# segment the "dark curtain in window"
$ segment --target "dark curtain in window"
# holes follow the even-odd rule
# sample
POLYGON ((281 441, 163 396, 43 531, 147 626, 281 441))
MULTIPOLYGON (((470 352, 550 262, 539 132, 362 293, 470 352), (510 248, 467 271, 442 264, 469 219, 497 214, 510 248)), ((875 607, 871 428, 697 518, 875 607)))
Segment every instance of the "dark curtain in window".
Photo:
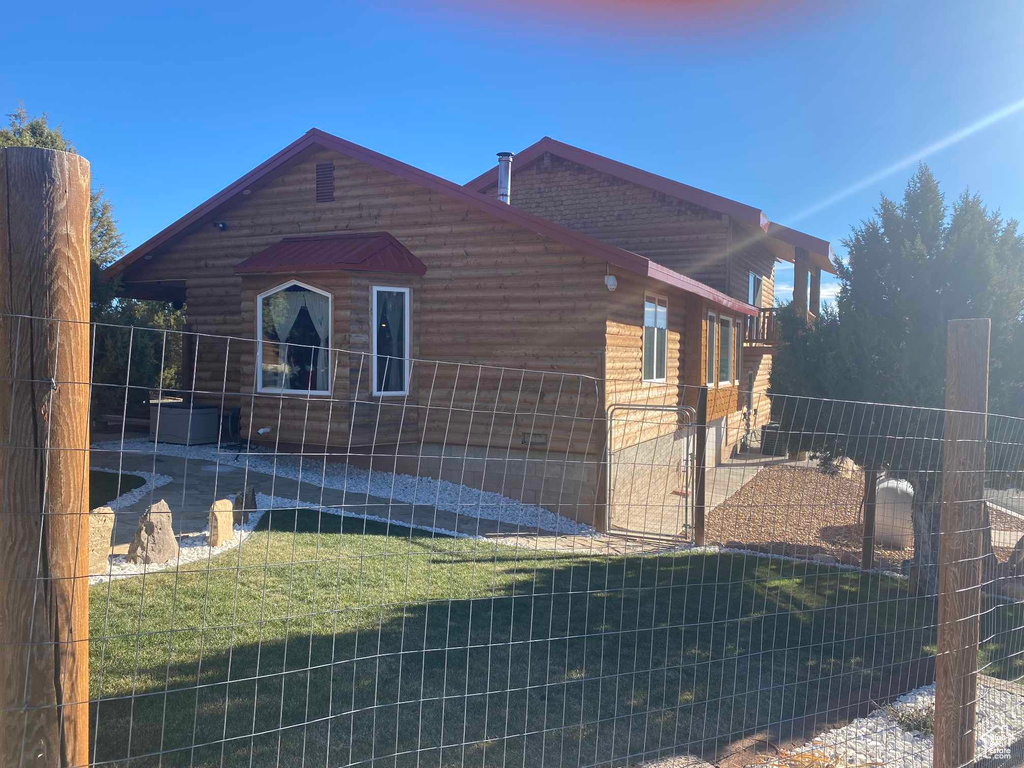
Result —
POLYGON ((405 390, 406 343, 405 332, 405 305, 406 293, 392 291, 378 291, 376 296, 377 314, 376 322, 377 343, 376 376, 377 390, 381 392, 401 392, 405 390))

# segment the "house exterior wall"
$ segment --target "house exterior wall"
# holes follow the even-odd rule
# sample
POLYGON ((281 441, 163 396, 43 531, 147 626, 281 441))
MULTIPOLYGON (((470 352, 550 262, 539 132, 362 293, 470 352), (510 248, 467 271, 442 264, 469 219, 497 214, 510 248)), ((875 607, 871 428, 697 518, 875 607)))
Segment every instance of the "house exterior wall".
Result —
POLYGON ((605 407, 609 417, 609 512, 612 528, 673 535, 682 531, 688 522, 686 497, 682 494, 687 484, 687 458, 692 448, 692 414, 682 409, 696 404, 696 390, 687 386, 689 349, 693 342, 689 327, 695 320, 694 308, 702 303, 690 295, 666 295, 654 282, 616 273, 618 287, 608 298, 607 337, 605 367, 605 407), (667 349, 665 382, 643 381, 643 346, 644 304, 647 295, 667 299, 667 349))
MULTIPOLYGON (((586 234, 643 255, 712 286, 736 298, 747 300, 750 271, 762 277, 762 308, 770 308, 774 301, 774 256, 762 243, 749 242, 753 236, 729 217, 548 153, 524 166, 513 165, 512 205, 586 234)), ((709 391, 709 421, 714 425, 708 462, 719 463, 732 453, 746 429, 747 375, 754 372, 754 404, 761 403, 754 427, 767 419, 767 390, 771 361, 770 350, 745 349, 740 365, 739 385, 719 386, 709 391)), ((712 306, 691 300, 689 342, 678 349, 682 371, 676 382, 695 388, 704 385, 707 356, 706 341, 707 312, 712 306)), ((608 377, 636 368, 636 361, 618 354, 614 347, 626 343, 635 357, 640 352, 617 327, 609 324, 608 377)), ((485 188, 485 194, 497 195, 497 186, 485 188)))
MULTIPOLYGON (((730 220, 727 216, 545 152, 540 158, 524 166, 513 165, 511 205, 603 241, 640 254, 724 292, 729 290, 727 258, 731 236, 730 220)), ((497 196, 497 184, 484 189, 485 194, 497 196)), ((747 297, 745 286, 741 298, 747 297)))
MULTIPOLYGON (((185 280, 189 329, 202 335, 197 340, 196 399, 242 409, 242 434, 271 445, 367 452, 387 446, 392 459, 419 455, 418 445, 437 447, 436 476, 457 481, 471 468, 456 453, 485 454, 485 462, 504 462, 510 475, 530 478, 544 471, 549 495, 562 483, 551 476, 559 463, 570 480, 575 476, 571 461, 590 462, 604 455, 603 400, 598 383, 604 358, 607 264, 442 194, 334 151, 310 151, 237 203, 215 215, 227 228, 202 225, 124 271, 126 284, 169 279, 185 280), (255 391, 255 295, 294 276, 239 277, 233 267, 288 235, 380 231, 388 231, 427 265, 427 274, 408 283, 400 275, 360 273, 293 275, 304 282, 328 288, 334 295, 334 339, 338 370, 333 398, 265 396, 255 391), (412 286, 412 335, 414 360, 409 397, 373 397, 368 389, 369 291, 373 284, 412 286), (334 202, 315 202, 315 166, 334 162, 334 202), (545 456, 542 471, 530 457, 545 456), (268 435, 257 434, 263 424, 273 427, 268 435), (337 384, 348 375, 347 390, 337 384)), ((591 467, 587 490, 569 489, 586 500, 570 516, 594 522, 605 481, 596 482, 591 467)))

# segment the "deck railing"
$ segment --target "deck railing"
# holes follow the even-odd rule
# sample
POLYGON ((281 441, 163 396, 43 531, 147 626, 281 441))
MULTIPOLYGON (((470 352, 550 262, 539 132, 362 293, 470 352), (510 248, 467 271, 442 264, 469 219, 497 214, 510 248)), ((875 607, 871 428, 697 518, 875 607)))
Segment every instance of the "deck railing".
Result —
POLYGON ((744 340, 746 344, 771 346, 777 343, 779 335, 778 308, 768 308, 759 310, 757 315, 746 317, 744 340))

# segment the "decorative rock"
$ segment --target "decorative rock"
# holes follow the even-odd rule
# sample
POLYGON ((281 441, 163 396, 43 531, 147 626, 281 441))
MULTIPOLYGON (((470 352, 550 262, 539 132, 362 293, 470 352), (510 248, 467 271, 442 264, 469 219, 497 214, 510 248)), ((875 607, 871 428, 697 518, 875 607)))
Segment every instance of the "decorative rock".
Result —
POLYGON ((737 540, 730 540, 725 543, 725 548, 732 549, 744 549, 746 545, 744 543, 737 540))
POLYGON ((251 514, 257 512, 258 508, 256 498, 256 490, 254 486, 248 486, 243 492, 236 494, 234 501, 233 514, 233 521, 235 525, 248 524, 251 514))
POLYGON ((812 560, 818 563, 831 565, 838 564, 838 559, 831 554, 823 553, 817 553, 812 556, 812 560))
POLYGON ((149 507, 139 519, 138 529, 129 547, 127 558, 130 563, 161 564, 177 558, 179 550, 178 542, 174 536, 172 525, 172 512, 164 499, 149 507))
POLYGON ((104 506, 91 510, 89 521, 89 574, 105 574, 108 570, 112 536, 115 519, 115 513, 110 507, 104 506))
POLYGON ((843 552, 839 556, 839 562, 844 565, 861 566, 861 556, 859 553, 843 552))
POLYGON ((208 544, 212 547, 218 547, 232 540, 234 536, 233 523, 235 513, 233 502, 228 499, 222 499, 214 502, 210 509, 209 516, 209 531, 208 544))
POLYGON ((854 476, 860 467, 849 457, 845 457, 836 463, 837 470, 840 476, 849 478, 854 476))
POLYGON ((876 545, 886 549, 905 549, 913 545, 912 503, 914 495, 913 487, 906 480, 886 479, 876 485, 876 513, 875 536, 876 545))

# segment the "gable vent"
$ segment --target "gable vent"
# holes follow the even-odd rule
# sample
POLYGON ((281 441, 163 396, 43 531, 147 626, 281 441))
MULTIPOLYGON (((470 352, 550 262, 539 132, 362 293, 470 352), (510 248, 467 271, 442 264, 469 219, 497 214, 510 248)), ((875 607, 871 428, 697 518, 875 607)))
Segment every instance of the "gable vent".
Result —
POLYGON ((333 202, 335 198, 334 162, 318 163, 316 166, 316 203, 333 202))

